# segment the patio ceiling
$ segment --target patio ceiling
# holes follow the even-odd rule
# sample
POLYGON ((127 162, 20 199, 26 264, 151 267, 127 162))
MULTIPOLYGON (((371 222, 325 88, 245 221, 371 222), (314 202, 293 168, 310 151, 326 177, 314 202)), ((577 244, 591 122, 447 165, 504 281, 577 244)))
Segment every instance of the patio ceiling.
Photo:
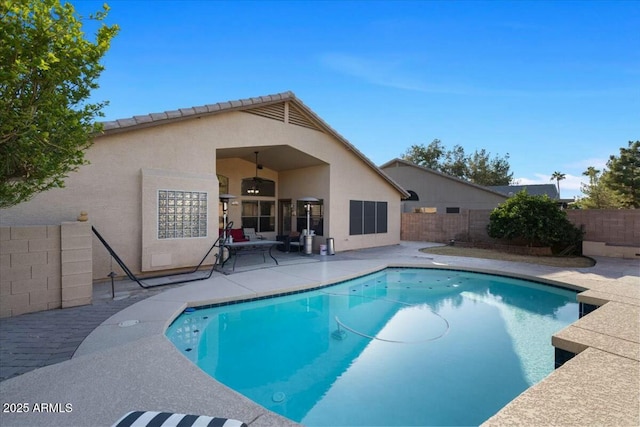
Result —
POLYGON ((327 164, 325 162, 307 154, 290 146, 280 145, 275 146, 242 147, 223 149, 218 149, 216 153, 218 160, 234 158, 240 158, 251 163, 255 163, 255 151, 259 151, 258 158, 258 164, 263 165, 264 167, 278 172, 327 164))

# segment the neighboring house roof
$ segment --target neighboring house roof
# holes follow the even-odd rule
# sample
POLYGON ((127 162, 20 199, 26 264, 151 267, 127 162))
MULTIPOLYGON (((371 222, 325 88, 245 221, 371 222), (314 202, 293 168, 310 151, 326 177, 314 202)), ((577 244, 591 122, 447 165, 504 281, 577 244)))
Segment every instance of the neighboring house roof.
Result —
POLYGON ((252 112, 258 115, 274 118, 283 114, 283 112, 269 107, 287 101, 294 105, 294 114, 290 114, 288 118, 290 123, 295 124, 324 132, 332 136, 343 144, 347 150, 352 152, 386 181, 399 191, 403 197, 409 197, 409 195, 403 188, 387 175, 362 153, 331 127, 291 92, 291 90, 283 93, 193 107, 138 116, 119 120, 102 122, 103 128, 102 135, 106 135, 134 130, 223 113, 234 111, 252 112))
POLYGON ((506 195, 504 193, 491 189, 491 187, 481 186, 470 182, 435 170, 424 166, 419 165, 409 161, 402 159, 396 158, 380 166, 380 168, 384 170, 386 168, 391 167, 396 164, 400 164, 404 166, 408 166, 413 167, 424 172, 439 176, 477 189, 483 191, 504 197, 506 195))
POLYGON ((559 196, 557 188, 554 184, 533 184, 529 185, 519 185, 497 186, 493 186, 487 187, 506 195, 510 197, 525 189, 530 196, 546 195, 553 199, 559 199, 559 196))

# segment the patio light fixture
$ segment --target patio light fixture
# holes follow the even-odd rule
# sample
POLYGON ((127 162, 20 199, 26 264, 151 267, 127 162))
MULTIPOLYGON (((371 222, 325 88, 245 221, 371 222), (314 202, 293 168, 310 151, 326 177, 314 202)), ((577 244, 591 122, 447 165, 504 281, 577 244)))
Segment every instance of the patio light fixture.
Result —
POLYGON ((310 227, 310 222, 311 202, 318 202, 319 199, 312 197, 304 197, 297 200, 305 202, 306 220, 307 218, 306 232, 304 236, 304 251, 305 255, 310 255, 312 252, 312 239, 310 227))
POLYGON ((220 193, 219 198, 222 204, 223 210, 223 233, 224 233, 223 237, 226 242, 226 231, 228 223, 228 205, 230 200, 236 198, 236 196, 229 194, 221 194, 220 193))

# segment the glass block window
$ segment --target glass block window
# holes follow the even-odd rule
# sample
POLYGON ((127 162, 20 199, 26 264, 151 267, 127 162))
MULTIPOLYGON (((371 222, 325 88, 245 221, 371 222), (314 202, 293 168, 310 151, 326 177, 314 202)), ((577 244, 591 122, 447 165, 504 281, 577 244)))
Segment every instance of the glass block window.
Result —
POLYGON ((207 192, 201 192, 163 190, 158 190, 158 239, 188 238, 203 237, 207 237, 207 192))

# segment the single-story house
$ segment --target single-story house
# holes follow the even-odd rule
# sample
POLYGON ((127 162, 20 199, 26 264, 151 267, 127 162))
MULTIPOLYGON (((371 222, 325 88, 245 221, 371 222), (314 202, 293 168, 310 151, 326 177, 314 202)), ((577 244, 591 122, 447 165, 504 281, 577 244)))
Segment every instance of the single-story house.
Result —
POLYGON ((505 201, 508 197, 504 194, 486 187, 475 184, 414 163, 406 160, 396 158, 380 166, 382 170, 409 193, 410 197, 402 202, 402 212, 408 213, 417 211, 431 213, 459 213, 463 210, 474 209, 492 209, 505 201))
MULTIPOLYGON (((65 187, 39 194, 29 201, 1 211, 2 226, 47 225, 76 220, 82 210, 87 212, 89 220, 134 273, 174 269, 196 265, 218 237, 223 215, 220 194, 236 195, 228 205, 228 218, 236 228, 254 228, 258 233, 270 239, 306 228, 305 198, 316 198, 311 207, 312 228, 315 232, 314 251, 331 236, 337 251, 398 244, 400 240, 400 202, 408 193, 326 123, 291 92, 277 94, 138 116, 104 123, 103 133, 95 137, 94 144, 85 152, 89 164, 68 176, 65 187)), ((110 255, 95 237, 93 247, 93 279, 105 278, 113 268, 110 255)))

